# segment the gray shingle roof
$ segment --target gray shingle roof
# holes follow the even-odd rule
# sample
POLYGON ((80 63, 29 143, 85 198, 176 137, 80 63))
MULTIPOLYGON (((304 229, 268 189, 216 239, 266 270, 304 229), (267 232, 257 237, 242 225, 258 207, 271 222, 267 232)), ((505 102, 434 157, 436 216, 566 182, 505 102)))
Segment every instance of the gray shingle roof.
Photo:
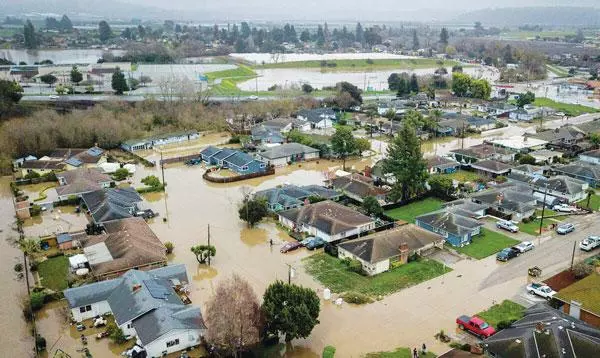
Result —
POLYGON ((228 163, 230 163, 238 167, 242 167, 246 165, 247 165, 254 160, 251 156, 243 152, 237 151, 232 155, 227 157, 224 161, 228 163))
POLYGON ((92 217, 95 223, 100 223, 108 221, 132 217, 131 209, 135 208, 137 203, 141 202, 142 198, 134 188, 107 188, 83 194, 82 198, 92 217))
POLYGON ((598 180, 600 180, 600 166, 579 161, 568 165, 561 166, 554 168, 555 171, 569 175, 598 180))
POLYGON ((112 280, 102 281, 91 284, 65 290, 64 295, 67 300, 70 307, 73 308, 79 307, 106 300, 121 283, 123 278, 118 278, 112 280))
POLYGON ((446 209, 426 214, 416 217, 416 220, 420 221, 433 227, 459 236, 463 236, 471 232, 477 228, 484 225, 480 222, 467 216, 460 215, 459 213, 455 213, 450 209, 446 209))
POLYGON ((272 159, 283 158, 295 155, 301 154, 314 153, 318 153, 320 149, 316 149, 302 144, 296 143, 286 143, 281 145, 270 148, 258 154, 263 158, 272 159))
POLYGON ((471 164, 472 168, 486 171, 499 174, 503 173, 507 173, 513 166, 498 161, 492 160, 484 160, 471 164))
POLYGON ((206 329, 201 312, 200 308, 191 306, 181 309, 180 307, 164 306, 152 311, 133 321, 133 326, 136 331, 138 337, 144 346, 156 340, 159 337, 173 330, 182 329, 206 329))

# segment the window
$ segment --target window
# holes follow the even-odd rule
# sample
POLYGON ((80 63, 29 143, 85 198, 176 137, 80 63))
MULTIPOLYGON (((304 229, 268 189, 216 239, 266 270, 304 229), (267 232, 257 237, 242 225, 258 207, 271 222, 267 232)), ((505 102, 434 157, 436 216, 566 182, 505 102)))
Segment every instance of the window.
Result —
POLYGON ((166 343, 166 347, 168 348, 174 346, 179 345, 179 339, 174 339, 176 340, 167 341, 166 343))
POLYGON ((84 306, 80 307, 80 313, 84 313, 92 310, 92 309, 91 305, 86 305, 88 306, 84 306))

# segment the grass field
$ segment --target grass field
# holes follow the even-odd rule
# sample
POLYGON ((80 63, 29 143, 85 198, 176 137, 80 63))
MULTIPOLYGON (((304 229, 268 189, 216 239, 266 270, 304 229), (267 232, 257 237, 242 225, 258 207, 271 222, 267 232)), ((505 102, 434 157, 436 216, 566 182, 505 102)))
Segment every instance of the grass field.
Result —
POLYGON ((497 232, 482 228, 481 235, 473 237, 472 243, 466 246, 459 248, 453 248, 457 251, 477 259, 485 258, 498 252, 505 248, 513 246, 519 243, 519 241, 497 232))
POLYGON ((567 77, 568 75, 568 70, 565 69, 561 67, 552 65, 546 65, 548 70, 556 75, 560 77, 567 77))
POLYGON ((547 98, 541 97, 535 99, 534 105, 538 106, 549 107, 555 109, 556 111, 563 112, 568 116, 572 117, 587 113, 591 113, 600 112, 597 109, 590 107, 582 105, 565 103, 557 102, 547 98))
POLYGON ((508 300, 503 300, 500 304, 496 304, 489 308, 489 309, 479 313, 476 315, 484 320, 490 325, 497 329, 498 322, 505 321, 512 321, 520 319, 523 317, 525 308, 522 306, 512 301, 508 300))
MULTIPOLYGON (((536 219, 530 222, 526 223, 522 222, 518 224, 519 230, 525 233, 536 236, 539 235, 540 219, 536 219)), ((544 213, 544 220, 543 227, 547 229, 551 224, 556 224, 561 221, 565 220, 569 216, 564 216, 552 218, 547 217, 549 216, 557 214, 554 210, 546 209, 544 213)), ((541 210, 537 209, 536 212, 536 217, 541 217, 541 210)))
MULTIPOLYGON (((590 208, 595 211, 596 211, 600 210, 600 195, 596 194, 593 194, 590 199, 590 208)), ((587 204, 587 198, 584 199, 578 202, 579 205, 586 206, 587 204)))
POLYGON ((347 292, 351 291, 361 293, 373 297, 380 295, 386 295, 428 280, 450 271, 451 269, 436 261, 432 260, 423 259, 405 264, 371 277, 365 276, 349 270, 345 264, 340 260, 325 253, 318 253, 304 259, 306 271, 322 284, 337 293, 347 292))
POLYGON ((439 210, 441 207, 442 201, 436 198, 428 198, 386 211, 385 214, 390 217, 396 220, 403 220, 411 223, 415 223, 415 217, 434 211, 439 210))
POLYGON ((59 256, 42 261, 38 266, 38 272, 43 286, 56 291, 60 291, 66 289, 68 285, 67 279, 69 264, 68 258, 65 256, 59 256))
MULTIPOLYGON (((366 354, 365 358, 413 358, 413 354, 410 348, 398 348, 394 351, 386 352, 380 352, 370 353, 366 354)), ((424 356, 420 351, 420 345, 417 349, 419 350, 419 358, 433 358, 438 357, 434 354, 428 351, 424 356)))
POLYGON ((457 172, 448 174, 441 174, 459 182, 473 182, 481 178, 481 176, 474 172, 463 170, 458 170, 457 172))
POLYGON ((211 90, 215 95, 222 95, 241 94, 242 92, 237 86, 238 83, 254 78, 256 74, 252 68, 242 65, 238 65, 238 68, 226 70, 206 73, 209 83, 212 83, 211 90))
MULTIPOLYGON (((267 64, 259 66, 257 68, 321 68, 325 71, 347 71, 358 70, 362 71, 371 69, 375 70, 390 69, 412 69, 435 68, 439 67, 438 59, 419 58, 417 59, 357 59, 335 60, 319 61, 321 60, 297 61, 267 64)), ((448 60, 444 60, 443 65, 447 67, 456 65, 459 62, 448 60)))

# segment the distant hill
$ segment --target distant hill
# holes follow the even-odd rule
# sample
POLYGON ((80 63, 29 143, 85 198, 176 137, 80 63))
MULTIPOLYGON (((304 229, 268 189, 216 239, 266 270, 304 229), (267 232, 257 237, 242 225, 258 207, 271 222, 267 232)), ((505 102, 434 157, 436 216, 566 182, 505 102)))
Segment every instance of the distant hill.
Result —
POLYGON ((579 27, 596 26, 600 26, 600 9, 583 7, 526 7, 522 8, 503 8, 478 10, 465 13, 452 19, 452 22, 464 24, 479 21, 485 26, 507 27, 514 27, 527 24, 531 25, 550 26, 560 27, 561 26, 575 26, 579 27))

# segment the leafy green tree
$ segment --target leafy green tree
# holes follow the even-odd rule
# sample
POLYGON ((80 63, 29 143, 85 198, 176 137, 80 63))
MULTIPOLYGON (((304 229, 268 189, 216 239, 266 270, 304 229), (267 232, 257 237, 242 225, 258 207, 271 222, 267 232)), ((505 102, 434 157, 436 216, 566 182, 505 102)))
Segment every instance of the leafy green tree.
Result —
POLYGON ((104 43, 105 42, 109 40, 112 36, 112 31, 109 25, 106 21, 103 20, 99 22, 98 27, 99 37, 100 41, 104 43))
POLYGON ((362 154, 363 152, 368 151, 371 149, 371 144, 369 140, 365 138, 355 138, 355 142, 356 148, 357 153, 362 154))
POLYGON ((244 221, 246 221, 249 227, 253 227, 265 217, 267 216, 268 212, 268 208, 266 200, 262 198, 257 198, 251 199, 247 197, 242 203, 238 211, 239 218, 244 221))
POLYGON ((439 198, 444 199, 448 198, 451 193, 454 189, 452 179, 446 176, 440 175, 434 175, 429 177, 428 182, 431 189, 431 193, 435 196, 439 198))
POLYGON ((526 164, 535 165, 536 163, 536 161, 534 157, 528 154, 524 154, 520 156, 518 160, 520 164, 526 164))
POLYGON ((78 84, 83 80, 83 75, 79 70, 77 66, 73 66, 71 71, 70 74, 71 82, 78 84))
POLYGON ((43 307, 46 295, 42 292, 32 292, 30 295, 30 302, 31 308, 33 311, 37 311, 43 307))
POLYGON ((167 254, 171 254, 173 252, 174 248, 174 244, 172 242, 168 241, 164 243, 164 244, 166 251, 167 254))
POLYGON ((59 85, 55 87, 55 92, 60 95, 62 95, 66 93, 67 92, 67 88, 61 84, 59 84, 59 85))
POLYGON ((463 68, 462 65, 458 64, 452 67, 452 73, 458 72, 461 73, 463 72, 463 68))
POLYGON ((49 85, 50 86, 51 86, 58 81, 58 78, 55 76, 51 74, 46 74, 41 76, 40 75, 40 80, 44 83, 49 85))
POLYGON ((378 216, 382 214, 383 210, 377 199, 373 196, 368 196, 363 199, 362 206, 363 210, 368 214, 374 216, 378 216))
POLYGON ((402 80, 402 77, 397 73, 392 73, 388 78, 388 88, 393 91, 397 91, 400 89, 400 85, 402 80))
POLYGON ((440 41, 439 41, 442 46, 442 48, 445 48, 448 44, 449 39, 449 35, 448 31, 444 26, 441 30, 440 35, 440 41))
POLYGON ((461 72, 453 72, 452 77, 452 90, 456 96, 460 97, 464 97, 468 95, 470 90, 471 84, 471 77, 461 72))
POLYGON ((118 168, 113 175, 113 179, 117 181, 121 181, 124 180, 130 175, 129 171, 125 168, 118 168))
POLYGON ((530 91, 525 92, 527 93, 521 94, 519 95, 517 99, 517 106, 522 107, 526 106, 525 105, 533 103, 535 100, 535 94, 530 91))
POLYGON ((598 148, 600 145, 600 134, 594 133, 590 133, 588 137, 589 140, 592 145, 596 148, 598 148))
POLYGON ((587 189, 586 190, 587 199, 586 206, 589 210, 590 208, 590 204, 592 196, 596 194, 595 190, 593 188, 589 188, 587 189))
POLYGON ((36 32, 34 27, 31 21, 27 20, 26 24, 24 26, 23 32, 24 40, 24 44, 27 49, 36 49, 38 46, 38 40, 36 32))
POLYGON ((265 321, 265 329, 267 334, 278 335, 284 335, 286 343, 298 338, 305 338, 309 336, 315 325, 319 323, 318 317, 320 310, 320 303, 317 294, 311 289, 290 284, 286 284, 281 281, 277 281, 269 286, 265 292, 263 298, 262 310, 265 321))
POLYGON ((145 177, 140 181, 147 186, 154 188, 156 188, 162 186, 162 185, 158 177, 153 175, 150 175, 145 177))
POLYGON ((114 321, 110 321, 107 325, 106 327, 106 331, 107 331, 110 339, 116 344, 121 344, 126 343, 127 339, 124 333, 121 328, 118 327, 114 321))
POLYGON ((112 80, 111 84, 113 89, 117 95, 122 95, 125 91, 129 90, 126 79, 122 71, 117 67, 116 71, 114 72, 112 76, 112 80))
POLYGON ((302 85, 302 91, 307 94, 312 93, 314 89, 313 88, 310 84, 306 83, 302 85))
POLYGON ((492 88, 488 81, 484 79, 477 79, 471 81, 471 85, 470 90, 472 97, 486 100, 490 98, 492 88))
POLYGON ((352 134, 352 129, 347 127, 338 127, 334 133, 331 138, 331 145, 333 153, 337 154, 343 161, 343 169, 346 169, 345 165, 347 156, 355 153, 357 149, 356 144, 355 138, 352 134))
POLYGON ((396 182, 393 186, 389 198, 393 201, 401 200, 405 201, 409 199, 413 196, 423 191, 425 182, 428 176, 426 171, 427 165, 424 159, 421 151, 419 138, 417 137, 415 128, 409 123, 405 123, 388 147, 387 153, 387 157, 383 162, 383 170, 384 174, 391 174, 396 178, 396 182))
POLYGON ((336 87, 338 91, 337 99, 347 93, 351 99, 350 103, 345 106, 341 106, 339 107, 347 108, 356 106, 362 104, 363 100, 361 95, 362 91, 356 86, 348 82, 344 81, 336 84, 336 87))
POLYGON ((216 248, 212 245, 207 245, 203 244, 201 245, 197 245, 190 248, 191 252, 195 254, 197 259, 198 263, 205 264, 209 257, 214 257, 216 254, 216 248))

